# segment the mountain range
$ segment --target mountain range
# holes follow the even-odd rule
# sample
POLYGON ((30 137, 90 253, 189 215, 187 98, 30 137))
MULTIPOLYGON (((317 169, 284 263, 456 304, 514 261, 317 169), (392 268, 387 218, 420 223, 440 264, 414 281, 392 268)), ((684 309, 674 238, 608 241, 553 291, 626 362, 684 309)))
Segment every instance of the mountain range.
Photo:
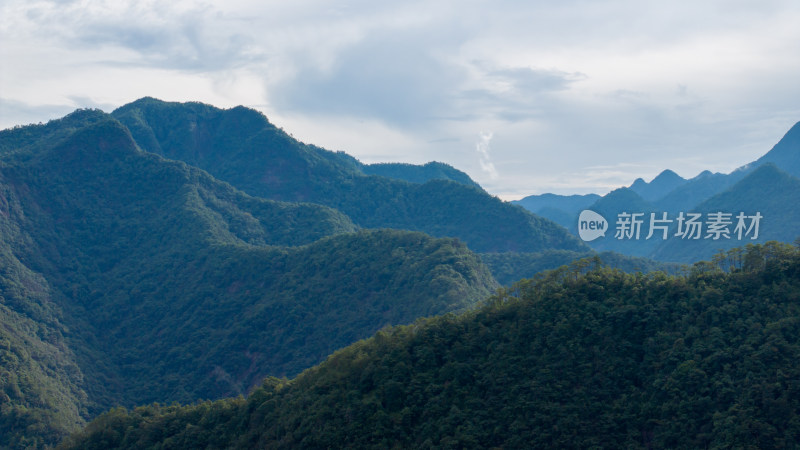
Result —
POLYGON ((455 238, 435 238, 420 232, 358 227, 340 211, 318 204, 279 201, 253 197, 195 167, 140 150, 126 126, 102 111, 80 110, 58 121, 0 131, 0 371, 0 448, 34 448, 52 445, 100 412, 117 405, 197 400, 244 394, 268 375, 291 376, 317 363, 337 349, 368 336, 388 325, 413 322, 416 318, 467 309, 493 292, 498 285, 480 258, 455 238))
MULTIPOLYGON (((393 163, 365 165, 344 152, 334 152, 300 142, 272 124, 259 112, 242 107, 225 110, 201 103, 179 103, 143 98, 114 110, 111 115, 127 127, 141 149, 198 167, 241 190, 258 197, 290 202, 303 201, 328 206, 344 213, 359 227, 388 228, 420 231, 435 237, 455 237, 480 254, 499 282, 505 285, 593 253, 590 247, 555 223, 488 194, 466 174, 446 164, 433 162, 421 166, 393 163), (538 263, 516 265, 521 259, 538 263)), ((639 261, 630 264, 622 258, 608 254, 604 257, 609 263, 622 268, 642 267, 639 261)), ((671 270, 671 266, 646 265, 671 270)))
MULTIPOLYGON (((258 112, 244 107, 221 109, 200 103, 173 103, 146 97, 109 113, 83 108, 58 120, 0 131, 0 428, 0 448, 49 448, 108 409, 154 403, 190 403, 248 394, 267 377, 294 377, 310 369, 334 352, 397 324, 411 324, 420 318, 473 311, 502 286, 586 256, 629 271, 678 271, 677 266, 611 252, 597 253, 559 224, 489 195, 467 175, 445 164, 364 164, 342 152, 333 152, 297 141, 258 112)), ((767 164, 747 172, 775 185, 774 196, 796 189, 795 179, 767 164)))
POLYGON ((335 208, 345 214, 358 226, 372 228, 391 228, 421 231, 434 236, 456 237, 478 252, 536 252, 553 248, 581 251, 588 249, 581 241, 552 222, 528 213, 486 193, 465 174, 441 163, 423 166, 399 165, 364 165, 343 152, 333 152, 300 142, 272 124, 259 112, 243 107, 223 110, 199 103, 173 103, 145 98, 116 109, 111 115, 127 127, 138 145, 144 150, 203 169, 213 176, 251 195, 274 200, 311 202, 335 208))
POLYGON ((797 206, 797 200, 800 196, 800 122, 791 128, 770 151, 755 161, 726 174, 705 171, 690 179, 684 179, 671 170, 665 170, 648 183, 639 177, 630 186, 617 189, 601 197, 593 194, 581 196, 562 196, 551 194, 529 196, 514 202, 537 214, 551 219, 578 235, 578 216, 582 210, 592 210, 602 215, 609 223, 609 234, 603 238, 587 242, 594 250, 609 251, 666 261, 688 263, 710 258, 715 252, 747 244, 772 240, 791 242, 800 237, 800 210, 797 206), (741 212, 747 217, 761 215, 758 237, 754 240, 755 230, 745 239, 734 238, 706 239, 706 231, 698 241, 675 237, 678 232, 677 218, 682 213, 700 213, 705 225, 709 215, 718 212, 730 214, 728 230, 733 233, 737 224, 736 218, 741 212), (619 239, 610 231, 616 227, 620 213, 642 213, 646 224, 651 213, 662 219, 665 212, 671 221, 667 239, 645 239, 650 230, 644 229, 640 239, 619 239))

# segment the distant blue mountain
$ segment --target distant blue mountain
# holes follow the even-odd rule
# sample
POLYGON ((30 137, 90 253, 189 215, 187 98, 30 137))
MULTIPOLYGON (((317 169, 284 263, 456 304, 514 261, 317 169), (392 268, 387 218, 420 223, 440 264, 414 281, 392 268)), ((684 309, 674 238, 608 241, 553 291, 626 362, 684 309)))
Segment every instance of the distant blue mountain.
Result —
POLYGON ((740 240, 693 242, 670 239, 664 240, 644 239, 650 230, 642 230, 640 240, 614 239, 614 232, 618 215, 623 212, 642 212, 647 220, 652 212, 659 218, 663 212, 673 219, 681 212, 722 212, 735 214, 741 211, 759 211, 767 216, 757 243, 772 239, 790 243, 800 235, 800 128, 798 121, 771 150, 755 161, 726 174, 705 171, 688 180, 669 170, 664 171, 648 183, 639 177, 630 187, 617 189, 602 197, 592 194, 581 196, 564 196, 545 194, 527 197, 515 203, 567 227, 572 233, 577 235, 577 218, 582 209, 590 209, 604 215, 611 228, 605 237, 588 243, 597 251, 611 251, 634 256, 643 256, 663 261, 691 262, 710 258, 716 251, 748 243, 740 240))
POLYGON ((800 177, 800 121, 794 125, 774 147, 767 153, 753 163, 745 167, 745 169, 757 167, 766 163, 773 163, 781 170, 795 177, 800 177))
POLYGON ((598 251, 612 251, 632 256, 643 257, 648 255, 657 245, 656 241, 650 240, 645 240, 648 230, 643 227, 639 232, 641 240, 615 239, 615 234, 617 215, 621 213, 640 213, 644 215, 638 219, 649 218, 650 213, 655 211, 655 207, 630 188, 619 188, 599 199, 588 208, 602 215, 609 223, 609 229, 604 238, 588 243, 591 247, 598 251))
POLYGON ((735 171, 731 174, 713 173, 706 170, 676 188, 660 199, 655 203, 659 210, 670 212, 674 212, 685 211, 721 192, 733 185, 747 174, 747 171, 735 171))
POLYGON ((528 196, 520 200, 512 202, 536 214, 558 223, 568 229, 574 228, 576 218, 580 211, 586 208, 602 197, 596 194, 562 196, 562 195, 547 193, 545 194, 528 196))
POLYGON ((529 210, 534 212, 546 207, 555 207, 570 212, 579 211, 597 201, 601 196, 596 194, 578 195, 572 195, 566 196, 548 193, 545 194, 528 196, 520 200, 512 201, 512 203, 518 204, 529 210))
POLYGON ((632 191, 636 192, 639 196, 648 201, 655 201, 660 199, 669 194, 669 193, 688 181, 671 170, 664 170, 649 183, 645 182, 642 178, 638 178, 630 187, 632 191))
MULTIPOLYGON (((680 239, 672 239, 661 241, 661 245, 648 256, 664 261, 692 262, 706 258, 720 250, 726 250, 752 243, 762 243, 768 240, 792 242, 800 236, 800 209, 797 204, 800 197, 800 178, 792 176, 770 162, 756 167, 730 188, 695 206, 692 210, 701 213, 706 217, 709 213, 722 212, 731 214, 730 224, 731 239, 702 239, 691 241, 680 239), (755 235, 755 228, 748 235, 744 229, 740 240, 734 231, 737 223, 736 216, 741 212, 750 217, 760 215, 757 239, 752 239, 755 235)), ((745 224, 750 225, 750 220, 746 220, 745 224)))

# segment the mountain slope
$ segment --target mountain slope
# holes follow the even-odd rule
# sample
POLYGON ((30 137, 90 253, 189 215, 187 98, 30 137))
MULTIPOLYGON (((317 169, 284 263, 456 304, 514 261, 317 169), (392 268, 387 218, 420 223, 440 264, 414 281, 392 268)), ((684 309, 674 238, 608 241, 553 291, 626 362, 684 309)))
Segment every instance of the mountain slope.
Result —
POLYGON ((691 210, 700 203, 725 190, 741 179, 746 173, 743 171, 734 172, 731 174, 711 173, 710 171, 705 171, 681 185, 665 196, 654 203, 658 210, 674 213, 691 210))
POLYGON ((748 168, 757 167, 767 163, 773 163, 781 170, 788 173, 793 176, 800 178, 800 121, 794 125, 774 147, 767 153, 754 162, 746 166, 748 168))
POLYGON ((547 193, 545 194, 528 196, 518 201, 512 201, 512 203, 519 205, 529 211, 553 221, 569 230, 573 230, 575 228, 580 211, 587 208, 602 197, 596 194, 578 195, 565 196, 547 193))
MULTIPOLYGON (((739 181, 721 192, 692 207, 681 211, 687 213, 700 213, 701 233, 697 239, 680 238, 677 234, 677 223, 678 213, 668 211, 668 225, 667 240, 657 229, 651 239, 645 239, 649 232, 650 212, 656 213, 656 219, 660 219, 663 210, 659 209, 660 202, 654 205, 644 201, 628 189, 621 189, 608 194, 590 208, 605 216, 611 228, 605 237, 591 242, 593 248, 601 251, 608 250, 630 255, 647 257, 662 261, 689 263, 710 258, 717 252, 750 243, 771 241, 792 242, 800 235, 800 211, 796 206, 796 199, 800 197, 800 180, 780 170, 772 164, 766 164, 753 169, 726 176, 726 182, 739 181), (621 212, 641 212, 643 222, 639 239, 615 239, 615 223, 621 212), (740 238, 735 231, 739 221, 735 218, 741 213, 748 217, 761 214, 758 239, 750 240, 754 233, 740 238), (728 214, 728 234, 714 240, 709 228, 710 215, 716 213, 728 214)), ((690 185, 691 181, 681 186, 678 190, 690 185)), ((750 226, 750 219, 745 219, 745 225, 750 226)))
POLYGON ((0 338, 4 373, 0 433, 14 447, 51 445, 67 431, 111 406, 157 401, 191 401, 245 393, 267 375, 292 375, 318 362, 333 351, 388 325, 411 322, 418 317, 465 309, 498 286, 478 257, 455 239, 435 239, 421 233, 387 230, 359 231, 343 213, 321 205, 278 202, 250 197, 200 170, 138 149, 125 126, 99 111, 79 111, 59 121, 0 132, 0 282, 2 324, 0 338))
MULTIPOLYGON (((675 239, 664 241, 654 253, 656 259, 688 262, 709 258, 719 250, 726 250, 749 243, 762 243, 768 240, 776 240, 784 242, 792 242, 800 236, 800 209, 797 208, 796 201, 800 196, 800 180, 780 170, 774 164, 768 163, 756 168, 740 181, 727 190, 696 206, 693 211, 702 213, 705 219, 709 213, 722 212, 731 214, 729 228, 731 239, 703 239, 690 241, 675 239), (755 229, 747 236, 743 231, 741 240, 735 232, 738 221, 736 217, 740 212, 749 217, 759 214, 763 217, 759 221, 758 238, 753 240, 755 229)), ((747 219, 745 224, 749 227, 751 220, 747 219)))
POLYGON ((687 180, 681 177, 671 170, 664 170, 649 183, 645 182, 642 178, 638 178, 629 188, 644 199, 651 202, 658 200, 662 198, 686 182, 687 180))
POLYGON ((509 286, 520 280, 533 277, 542 272, 559 268, 579 259, 597 257, 608 267, 618 269, 630 273, 640 272, 645 273, 660 271, 670 274, 680 273, 681 265, 674 263, 666 263, 644 258, 624 255, 612 252, 602 252, 598 253, 593 251, 581 252, 558 250, 550 250, 537 253, 486 253, 480 254, 481 260, 488 266, 496 280, 504 286, 509 286))
POLYGON ((638 257, 647 257, 660 242, 652 239, 648 240, 649 228, 645 225, 649 222, 650 214, 656 211, 655 207, 629 188, 619 188, 602 197, 588 208, 602 215, 608 222, 606 235, 589 243, 592 248, 598 251, 611 251, 638 257), (620 239, 616 236, 618 215, 623 213, 632 214, 642 213, 635 219, 643 221, 638 233, 633 229, 632 238, 624 237, 620 239))
POLYGON ((54 443, 84 424, 87 396, 82 387, 82 376, 74 352, 68 347, 65 337, 70 331, 64 323, 63 312, 52 298, 56 293, 52 291, 42 276, 33 272, 18 261, 3 241, 0 254, 0 448, 35 448, 54 443))
POLYGON ((789 246, 774 243, 748 249, 744 265, 727 274, 710 264, 701 264, 685 277, 627 275, 606 269, 591 269, 589 260, 513 286, 476 311, 426 320, 382 332, 332 355, 322 364, 287 382, 270 378, 249 397, 180 407, 151 406, 107 412, 65 443, 63 448, 288 448, 726 448, 735 447, 778 448, 794 446, 800 433, 800 389, 795 381, 800 375, 800 308, 796 300, 800 289, 800 251, 789 246))
MULTIPOLYGON (((771 150, 757 160, 727 174, 704 171, 691 179, 685 180, 667 169, 648 184, 639 178, 627 189, 612 191, 594 204, 575 208, 575 201, 579 196, 560 196, 549 194, 528 197, 520 201, 527 209, 562 224, 573 233, 577 233, 576 223, 580 209, 589 208, 601 212, 612 227, 620 212, 643 212, 646 220, 653 211, 659 218, 664 213, 674 220, 682 213, 719 212, 737 214, 741 211, 769 210, 772 223, 764 229, 758 242, 769 240, 792 242, 799 234, 796 205, 798 196, 794 183, 785 177, 800 178, 800 123, 796 123, 771 150), (749 181, 744 181, 770 163, 777 172, 761 172, 749 181), (636 193, 638 197, 619 193, 627 190, 636 193)), ((713 241, 685 242, 674 238, 675 226, 669 234, 674 237, 666 242, 641 240, 635 241, 599 239, 588 244, 596 250, 607 250, 666 261, 691 262, 710 257, 715 251, 741 245, 740 241, 727 242, 713 241)))
POLYGON ((552 248, 571 250, 587 249, 580 241, 557 225, 489 195, 478 187, 437 179, 429 180, 423 184, 366 174, 375 168, 364 168, 358 161, 341 152, 332 152, 299 142, 267 121, 261 113, 241 107, 223 110, 197 103, 170 103, 144 98, 115 110, 112 114, 128 127, 136 141, 143 149, 196 166, 252 195, 276 200, 313 202, 339 209, 360 226, 374 228, 387 227, 425 232, 434 236, 456 237, 466 242, 472 250, 482 252, 522 251, 534 252, 552 248), (504 236, 498 236, 496 226, 504 226, 504 236))

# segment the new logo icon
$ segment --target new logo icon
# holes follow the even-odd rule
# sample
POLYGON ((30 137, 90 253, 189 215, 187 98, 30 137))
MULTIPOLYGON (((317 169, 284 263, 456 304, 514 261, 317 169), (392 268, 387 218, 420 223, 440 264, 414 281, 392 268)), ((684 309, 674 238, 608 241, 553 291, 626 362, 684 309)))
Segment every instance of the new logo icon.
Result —
POLYGON ((603 216, 591 210, 584 210, 579 214, 578 225, 578 232, 581 239, 587 242, 594 240, 602 236, 604 237, 608 227, 608 223, 603 216))

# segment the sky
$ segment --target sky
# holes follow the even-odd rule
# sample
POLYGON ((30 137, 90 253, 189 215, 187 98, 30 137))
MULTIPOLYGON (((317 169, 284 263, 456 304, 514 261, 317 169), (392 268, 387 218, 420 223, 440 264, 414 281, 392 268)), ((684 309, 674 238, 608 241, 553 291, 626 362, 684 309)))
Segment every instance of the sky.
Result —
POLYGON ((98 108, 107 112, 146 95, 168 101, 199 101, 223 108, 243 105, 262 111, 270 121, 304 142, 351 154, 364 163, 442 161, 464 171, 492 194, 507 200, 549 192, 564 194, 605 193, 641 177, 648 181, 667 168, 689 179, 705 169, 726 173, 765 154, 800 117, 800 2, 793 0, 674 0, 669 2, 633 0, 489 1, 358 1, 280 0, 172 1, 0 0, 0 129, 58 118, 78 108, 98 108))

